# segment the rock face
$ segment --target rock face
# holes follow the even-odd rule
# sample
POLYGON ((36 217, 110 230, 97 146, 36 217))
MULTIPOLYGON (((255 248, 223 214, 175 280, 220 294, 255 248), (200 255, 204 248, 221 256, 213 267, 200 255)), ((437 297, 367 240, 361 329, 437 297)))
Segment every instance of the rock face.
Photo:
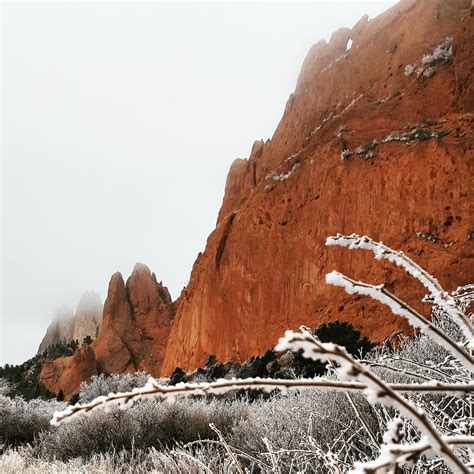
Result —
POLYGON ((54 317, 38 349, 38 353, 42 353, 49 347, 57 344, 61 342, 70 342, 76 339, 81 343, 86 336, 90 336, 93 339, 97 337, 102 321, 102 313, 103 309, 100 297, 97 293, 91 292, 85 292, 79 302, 75 314, 68 306, 62 306, 57 309, 54 317))
POLYGON ((64 357, 54 360, 47 359, 44 363, 39 378, 40 381, 50 392, 58 394, 62 389, 65 399, 69 399, 73 394, 78 392, 81 382, 89 380, 93 375, 97 374, 94 353, 90 345, 84 344, 76 350, 72 357, 64 357))
MULTIPOLYGON (((66 398, 79 391, 81 381, 88 381, 95 373, 121 373, 144 371, 156 376, 160 375, 168 337, 174 312, 171 297, 166 287, 157 282, 155 275, 144 265, 137 263, 125 285, 121 273, 115 273, 111 278, 103 312, 103 322, 98 336, 90 346, 84 345, 77 350, 73 356, 45 361, 39 378, 44 386, 53 393, 57 393, 62 389, 66 398)), ((89 296, 78 305, 84 315, 93 314, 97 298, 89 296)))
POLYGON ((43 380, 55 380, 52 391, 76 386, 84 373, 146 370, 155 375, 168 374, 177 366, 187 370, 202 365, 207 355, 245 360, 273 346, 286 329, 304 325, 311 327, 333 320, 347 320, 374 341, 381 341, 397 329, 409 330, 405 322, 368 298, 347 295, 342 289, 326 286, 324 275, 335 268, 351 277, 373 283, 385 283, 390 290, 427 315, 430 309, 419 302, 424 293, 422 286, 388 263, 375 261, 370 253, 325 246, 326 236, 338 233, 363 233, 409 255, 438 278, 447 290, 473 281, 472 242, 474 234, 469 206, 469 161, 473 155, 472 127, 474 104, 472 89, 473 39, 474 26, 469 0, 405 0, 371 21, 365 16, 351 29, 343 28, 334 33, 328 43, 321 41, 311 48, 272 140, 255 142, 248 160, 236 160, 230 169, 216 229, 209 236, 205 251, 198 256, 192 270, 190 282, 173 305, 167 291, 145 266, 137 266, 125 285, 120 273, 111 277, 102 328, 89 353, 74 370, 74 358, 43 367, 43 380))
POLYGON ((103 326, 98 338, 92 345, 96 358, 98 369, 105 373, 118 373, 131 372, 139 370, 148 372, 154 375, 160 374, 165 352, 166 345, 174 312, 170 295, 166 287, 157 282, 155 275, 144 265, 137 263, 125 286, 121 273, 114 274, 110 281, 107 299, 104 308, 103 326))
POLYGON ((72 339, 76 339, 81 343, 86 336, 90 336, 93 340, 97 337, 102 323, 103 306, 99 294, 94 292, 87 292, 81 297, 75 314, 72 335, 72 339))
POLYGON ((374 283, 385 282, 390 289, 421 310, 422 287, 389 264, 374 261, 369 253, 325 246, 326 236, 340 232, 366 234, 406 253, 440 279, 448 290, 473 280, 472 243, 472 216, 469 212, 469 160, 472 156, 472 128, 474 97, 472 92, 473 36, 474 28, 469 0, 403 1, 372 21, 364 17, 351 29, 343 28, 334 33, 328 43, 321 41, 312 47, 303 64, 294 93, 290 97, 280 124, 270 142, 255 142, 248 160, 236 160, 230 170, 216 230, 210 234, 205 251, 195 262, 189 284, 179 298, 164 361, 163 373, 170 373, 177 365, 187 370, 201 365, 208 354, 215 354, 221 361, 231 357, 246 359, 273 346, 286 329, 340 319, 350 321, 372 340, 381 341, 396 329, 407 327, 404 322, 367 298, 352 297, 325 284, 324 275, 335 268, 352 277, 374 283))
POLYGON ((38 353, 42 353, 50 346, 63 342, 69 342, 72 340, 74 321, 74 314, 72 309, 67 306, 60 306, 56 311, 52 321, 48 327, 45 335, 42 340, 38 349, 38 353))

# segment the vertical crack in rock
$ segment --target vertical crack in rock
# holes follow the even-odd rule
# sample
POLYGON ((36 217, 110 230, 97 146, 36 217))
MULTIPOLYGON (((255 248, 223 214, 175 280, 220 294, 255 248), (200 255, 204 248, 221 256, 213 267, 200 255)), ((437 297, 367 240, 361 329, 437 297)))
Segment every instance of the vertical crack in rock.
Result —
POLYGON ((217 247, 215 259, 215 267, 218 272, 220 265, 221 259, 224 251, 227 239, 230 232, 231 227, 236 214, 236 212, 232 212, 227 219, 227 220, 218 245, 217 247))

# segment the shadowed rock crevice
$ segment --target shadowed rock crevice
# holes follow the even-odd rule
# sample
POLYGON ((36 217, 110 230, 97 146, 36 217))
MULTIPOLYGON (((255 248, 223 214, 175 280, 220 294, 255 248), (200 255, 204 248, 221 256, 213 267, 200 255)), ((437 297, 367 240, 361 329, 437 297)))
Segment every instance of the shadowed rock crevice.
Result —
POLYGON ((228 217, 225 224, 216 250, 215 261, 215 267, 217 271, 219 270, 221 261, 225 248, 226 243, 236 214, 237 213, 233 212, 228 217))

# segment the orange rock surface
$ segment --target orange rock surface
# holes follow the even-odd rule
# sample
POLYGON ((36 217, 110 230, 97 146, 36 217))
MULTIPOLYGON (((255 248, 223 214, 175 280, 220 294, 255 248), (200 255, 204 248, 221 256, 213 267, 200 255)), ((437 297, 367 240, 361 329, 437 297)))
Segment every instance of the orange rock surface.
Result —
POLYGON ((173 306, 170 295, 167 289, 157 282, 156 278, 145 265, 137 264, 125 285, 120 273, 114 274, 110 280, 108 294, 104 307, 103 326, 98 338, 93 342, 92 347, 95 353, 97 366, 100 372, 109 373, 118 373, 131 372, 139 370, 154 374, 158 374, 163 362, 166 345, 173 315, 173 306))
POLYGON ((428 315, 429 307, 419 302, 424 293, 422 286, 389 263, 375 261, 370 253, 325 246, 326 236, 338 233, 363 233, 411 256, 436 277, 448 290, 473 281, 473 225, 470 210, 470 164, 473 146, 472 131, 474 97, 472 89, 473 42, 473 16, 469 0, 415 0, 402 2, 371 21, 364 17, 352 29, 343 28, 334 33, 328 43, 321 41, 313 46, 303 64, 294 93, 290 95, 283 116, 271 140, 255 142, 248 160, 237 159, 231 166, 216 228, 193 266, 190 282, 173 306, 168 294, 145 267, 137 267, 125 286, 119 273, 111 279, 101 332, 92 346, 97 370, 109 373, 144 369, 155 375, 170 373, 177 366, 187 370, 203 365, 206 355, 244 360, 273 346, 286 329, 304 324, 311 327, 333 320, 348 320, 373 341, 381 341, 397 329, 408 329, 405 322, 368 298, 347 295, 342 289, 326 286, 324 275, 334 269, 371 283, 381 283, 428 315))
POLYGON ((54 360, 47 359, 43 364, 42 370, 39 377, 40 382, 51 392, 57 394, 62 388, 65 399, 69 399, 73 394, 78 392, 81 382, 89 380, 92 376, 97 374, 97 370, 95 362, 95 356, 92 348, 88 345, 83 345, 77 349, 71 357, 64 357, 54 360))
POLYGON ((473 59, 473 19, 468 0, 403 1, 371 21, 364 17, 351 29, 343 28, 334 33, 328 43, 321 41, 312 47, 304 62, 294 93, 290 97, 278 128, 269 142, 256 142, 248 160, 236 160, 230 170, 217 226, 208 239, 205 251, 195 263, 189 284, 179 297, 162 371, 169 374, 177 365, 187 370, 202 365, 206 356, 212 353, 222 360, 232 357, 246 359, 273 346, 286 329, 339 319, 348 320, 372 340, 381 341, 393 331, 407 326, 386 308, 365 298, 350 296, 325 284, 324 275, 334 269, 371 283, 386 283, 388 288, 426 312, 418 302, 423 295, 423 287, 390 265, 375 261, 370 253, 324 246, 326 237, 337 232, 366 234, 408 254, 438 278, 447 289, 473 281, 472 232, 473 228, 469 186, 474 96, 471 83, 473 59), (423 62, 423 56, 430 54, 448 37, 452 38, 451 58, 423 62), (347 159, 340 158, 346 148, 347 159), (349 38, 353 46, 346 50, 349 38))

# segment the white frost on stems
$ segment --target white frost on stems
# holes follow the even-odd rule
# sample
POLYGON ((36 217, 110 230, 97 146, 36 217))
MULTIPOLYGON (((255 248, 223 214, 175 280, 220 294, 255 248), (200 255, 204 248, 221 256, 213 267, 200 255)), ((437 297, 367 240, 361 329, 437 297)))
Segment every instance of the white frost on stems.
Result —
POLYGON ((397 409, 401 415, 413 420, 422 434, 426 436, 432 450, 439 456, 452 468, 454 472, 469 473, 467 468, 443 439, 441 435, 423 410, 414 405, 395 391, 368 368, 362 365, 351 357, 343 347, 330 343, 322 343, 315 339, 311 333, 303 329, 303 333, 296 333, 292 331, 286 331, 285 336, 279 340, 278 344, 274 349, 278 351, 285 350, 301 351, 304 357, 314 360, 333 360, 341 366, 335 370, 341 378, 351 380, 357 379, 363 381, 367 386, 365 392, 369 401, 397 409))
POLYGON ((387 424, 387 429, 383 436, 383 440, 385 444, 389 444, 398 443, 402 440, 403 436, 402 427, 403 429, 403 421, 398 417, 390 420, 387 424))
POLYGON ((419 329, 434 339, 439 344, 451 352, 454 357, 461 361, 470 372, 474 372, 474 363, 471 355, 432 323, 405 303, 398 299, 396 296, 385 290, 383 285, 376 286, 353 280, 338 272, 334 271, 326 275, 326 283, 337 286, 343 287, 348 294, 358 294, 368 296, 388 306, 394 314, 405 317, 411 326, 419 329))
MULTIPOLYGON (((233 379, 229 380, 221 379, 211 383, 179 383, 174 386, 161 385, 150 376, 146 385, 128 392, 118 393, 112 393, 107 396, 100 396, 88 403, 72 405, 61 411, 55 411, 51 423, 54 427, 70 421, 81 414, 88 414, 98 409, 107 410, 114 406, 125 409, 130 406, 136 401, 147 399, 163 399, 173 404, 177 396, 221 395, 233 390, 250 388, 255 389, 261 389, 268 392, 279 390, 283 393, 289 390, 313 389, 332 390, 346 392, 360 392, 368 389, 365 383, 320 378, 288 380, 283 379, 259 378, 233 379)), ((431 381, 423 384, 389 384, 390 388, 395 391, 404 393, 423 392, 442 394, 448 392, 452 395, 464 395, 468 392, 474 391, 474 384, 447 384, 436 381, 431 381)))
MULTIPOLYGON (((389 470, 396 464, 413 464, 419 456, 431 450, 431 446, 428 440, 422 439, 421 441, 414 443, 402 445, 397 443, 389 443, 382 445, 379 456, 373 461, 355 463, 354 469, 351 472, 351 474, 372 474, 378 472, 393 472, 389 470)), ((445 443, 451 446, 462 447, 472 447, 474 443, 474 437, 470 436, 459 436, 443 436, 442 439, 445 443)))
POLYGON ((350 249, 358 249, 369 250, 373 252, 377 261, 383 258, 402 268, 409 274, 420 281, 428 290, 432 299, 433 304, 443 309, 448 315, 461 329, 468 343, 468 348, 474 348, 474 330, 472 324, 463 312, 459 310, 453 297, 443 289, 437 279, 431 275, 405 255, 402 251, 398 252, 380 242, 376 242, 366 236, 360 236, 356 234, 352 234, 348 236, 338 234, 335 236, 329 236, 326 240, 326 246, 337 246, 346 247, 350 249))

